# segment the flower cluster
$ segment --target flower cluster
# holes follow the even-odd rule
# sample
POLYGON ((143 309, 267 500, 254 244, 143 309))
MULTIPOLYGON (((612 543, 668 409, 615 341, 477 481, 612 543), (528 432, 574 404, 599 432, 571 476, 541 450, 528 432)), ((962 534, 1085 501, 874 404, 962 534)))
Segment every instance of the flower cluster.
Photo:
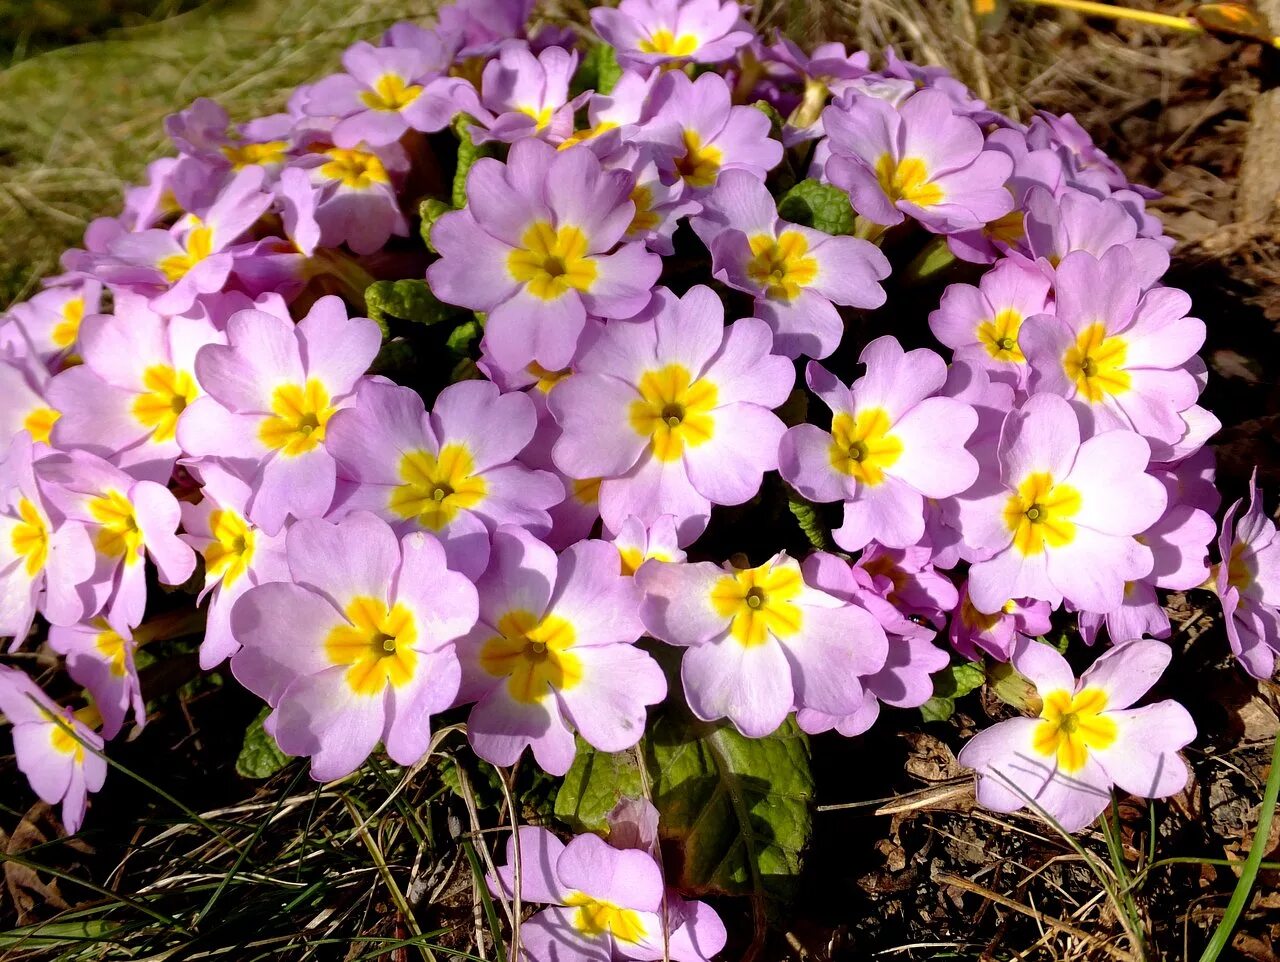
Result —
MULTIPOLYGON (((920 707, 953 657, 1011 662, 1038 690, 1042 711, 979 733, 959 757, 980 773, 978 800, 1001 811, 1033 803, 1072 829, 1088 825, 1115 785, 1141 796, 1169 795, 1186 781, 1177 752, 1195 736, 1190 716, 1171 702, 1131 709, 1171 659, 1162 592, 1208 588, 1222 599, 1232 649, 1249 673, 1268 678, 1280 649, 1280 542, 1254 488, 1246 513, 1230 508, 1215 549, 1214 416, 1202 407, 1204 329, 1184 292, 1160 284, 1170 246, 1137 189, 1069 117, 1037 116, 1025 125, 995 114, 946 73, 827 44, 812 52, 758 37, 733 0, 629 0, 591 14, 598 39, 528 26, 529 6, 517 0, 460 0, 430 29, 407 23, 346 51, 340 72, 296 91, 284 113, 234 125, 218 105, 201 100, 167 122, 178 156, 155 162, 118 217, 97 220, 45 289, 0 318, 0 636, 61 653, 88 706, 72 714, 15 668, 0 671, 0 706, 12 724, 20 768, 74 831, 103 779, 102 741, 147 721, 135 650, 192 630, 181 606, 202 611, 201 668, 223 666, 271 707, 265 730, 323 781, 353 773, 378 746, 404 766, 428 752, 435 717, 453 711, 481 759, 507 767, 526 754, 552 776, 566 773, 582 745, 613 753, 637 746, 654 706, 680 698, 698 719, 764 738, 794 714, 802 730, 858 735, 888 707, 920 707), (1038 636, 1066 628, 1114 646, 1079 678, 1038 636), (910 317, 890 291, 935 284, 932 314, 910 317), (375 280, 409 291, 398 311, 378 307, 375 280), (802 553, 787 501, 823 550, 802 553)), ((531 958, 706 959, 724 943, 715 913, 664 889, 653 854, 528 828, 516 835, 525 899, 552 905, 523 927, 531 958)), ((489 884, 510 892, 515 877, 505 868, 489 884)))

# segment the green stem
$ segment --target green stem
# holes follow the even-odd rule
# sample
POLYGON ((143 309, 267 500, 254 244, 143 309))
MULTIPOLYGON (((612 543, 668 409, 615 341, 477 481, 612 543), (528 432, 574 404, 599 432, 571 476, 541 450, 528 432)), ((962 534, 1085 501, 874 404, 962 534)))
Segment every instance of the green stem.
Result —
POLYGON ((1280 733, 1278 733, 1273 749, 1269 776, 1265 787, 1254 838, 1233 894, 1223 915, 1201 957, 1200 962, 1214 962, 1229 942, 1237 924, 1248 903, 1261 865, 1264 852, 1269 839, 1271 826, 1280 790, 1280 733))

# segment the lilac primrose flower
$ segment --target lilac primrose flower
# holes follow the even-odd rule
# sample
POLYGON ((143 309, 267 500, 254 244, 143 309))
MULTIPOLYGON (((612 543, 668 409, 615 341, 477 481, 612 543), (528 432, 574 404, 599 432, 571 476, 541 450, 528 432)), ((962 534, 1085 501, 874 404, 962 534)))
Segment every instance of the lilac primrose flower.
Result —
POLYGON ((797 561, 780 553, 761 566, 741 571, 707 562, 695 564, 648 562, 634 577, 646 594, 640 610, 647 631, 662 641, 687 648, 680 667, 685 696, 695 716, 708 721, 727 717, 743 735, 760 738, 775 731, 793 708, 808 709, 839 717, 855 711, 864 697, 860 679, 884 667, 889 644, 878 621, 867 610, 806 584, 797 561))
POLYGON ((388 524, 369 514, 360 512, 335 525, 318 518, 292 524, 285 539, 290 580, 256 585, 240 596, 231 613, 232 634, 243 647, 232 656, 231 669, 239 682, 265 699, 274 710, 263 725, 287 754, 311 757, 311 775, 318 781, 330 781, 356 770, 381 740, 393 762, 408 766, 419 760, 431 744, 430 716, 447 708, 458 691, 459 667, 452 642, 476 623, 477 595, 471 581, 447 567, 443 548, 431 535, 418 531, 398 540, 388 524))
POLYGON ((962 401, 938 395, 947 378, 946 366, 941 357, 925 348, 905 353, 894 337, 878 337, 860 354, 867 373, 847 388, 815 361, 806 369, 809 386, 834 413, 830 433, 808 423, 788 429, 779 448, 780 472, 803 496, 817 502, 844 501, 844 525, 833 534, 838 545, 852 552, 875 540, 888 547, 908 547, 917 543, 924 533, 925 498, 946 498, 966 490, 978 474, 978 463, 964 446, 979 422, 974 409, 962 401))
POLYGON ((633 575, 646 561, 653 560, 664 562, 684 562, 687 554, 679 547, 676 520, 673 515, 661 515, 647 529, 638 517, 631 516, 624 520, 612 543, 619 551, 623 575, 633 575))
POLYGON ((989 614, 978 611, 970 601, 966 584, 960 590, 957 604, 950 618, 949 639, 952 646, 961 656, 971 660, 980 660, 985 654, 1006 663, 1012 656, 1016 642, 1021 638, 1032 638, 1046 634, 1051 628, 1051 608, 1047 601, 1009 600, 996 612, 989 614))
POLYGON ((526 467, 515 460, 532 439, 536 424, 535 404, 524 393, 501 393, 493 383, 476 380, 458 382, 442 390, 429 416, 417 391, 369 379, 360 387, 354 406, 336 414, 327 429, 326 446, 338 463, 339 493, 333 514, 367 509, 392 523, 398 532, 426 529, 440 539, 451 567, 475 579, 488 565, 490 533, 500 524, 517 524, 539 538, 549 533, 551 522, 546 510, 564 500, 564 487, 555 475, 526 467))
POLYGON ((878 98, 849 91, 823 112, 822 120, 830 141, 831 156, 826 165, 826 176, 832 183, 848 191, 855 210, 873 223, 892 226, 910 216, 937 234, 977 228, 1010 212, 1014 199, 1003 186, 1012 170, 1012 161, 1001 151, 985 150, 982 131, 972 119, 958 115, 945 94, 927 88, 911 96, 898 108, 878 98))
POLYGON ((843 322, 833 303, 867 309, 883 306, 886 295, 879 282, 890 275, 890 263, 877 247, 859 238, 832 235, 781 220, 774 200, 764 182, 746 170, 726 170, 703 202, 703 212, 691 224, 712 252, 714 277, 755 297, 755 314, 768 323, 775 336, 775 351, 786 356, 826 357, 836 349, 844 332, 843 322))
POLYGON ((1157 452, 1182 438, 1188 427, 1179 415, 1195 403, 1201 387, 1185 365, 1205 342, 1205 324, 1185 315, 1192 302, 1186 292, 1162 286, 1144 293, 1134 278, 1135 266, 1132 256, 1122 248, 1114 248, 1098 259, 1085 252, 1070 253, 1057 268, 1055 318, 1039 317, 1023 329, 1018 342, 1031 367, 1031 390, 1061 395, 1072 402, 1089 434, 1119 427, 1130 428, 1150 440, 1157 452))
POLYGON ((109 462, 79 450, 44 458, 34 466, 39 485, 53 507, 66 518, 86 526, 92 538, 98 565, 86 590, 85 617, 104 611, 107 622, 122 634, 141 623, 146 601, 146 580, 144 558, 149 557, 155 565, 162 584, 181 585, 192 575, 195 565, 194 552, 175 534, 180 522, 180 506, 167 488, 150 480, 137 480, 109 462))
POLYGON ((566 367, 574 356, 588 314, 621 318, 633 316, 647 305, 651 288, 661 269, 661 259, 637 243, 618 244, 634 218, 635 206, 628 198, 635 181, 627 171, 605 171, 590 150, 560 151, 532 137, 512 145, 507 165, 487 157, 476 162, 467 178, 467 208, 442 216, 432 228, 432 240, 442 256, 428 268, 427 279, 440 300, 488 313, 483 346, 495 363, 512 370, 534 361, 550 371, 566 367))
POLYGON ((1122 604, 1125 583, 1145 577, 1153 568, 1152 550, 1135 538, 1159 519, 1168 504, 1164 486, 1146 472, 1150 449, 1144 438, 1128 430, 1109 430, 1081 442, 1081 426, 1072 406, 1057 395, 1038 394, 1007 416, 993 464, 985 466, 984 475, 960 501, 960 521, 965 543, 982 560, 971 568, 968 587, 970 599, 980 613, 998 613, 1010 598, 1045 600, 1055 607, 1062 599, 1079 608, 1105 613, 1122 604))
POLYGON ((97 280, 85 279, 72 284, 60 284, 49 287, 22 303, 14 305, 9 309, 7 316, 26 336, 39 360, 56 371, 76 349, 81 323, 86 316, 96 313, 100 305, 102 285, 97 280))
POLYGON ((666 680, 656 661, 633 644, 644 632, 637 613, 640 593, 631 578, 621 575, 618 550, 604 541, 580 541, 559 556, 520 527, 504 525, 494 533, 489 568, 476 584, 480 594, 480 620, 473 631, 457 643, 464 676, 457 703, 477 702, 467 721, 468 739, 478 755, 496 766, 512 766, 528 746, 539 766, 552 775, 564 775, 576 754, 574 731, 598 750, 614 752, 634 746, 644 732, 647 706, 659 703, 666 695, 666 680))
POLYGON ((600 513, 608 530, 615 531, 632 514, 648 525, 664 514, 675 515, 681 544, 688 544, 705 529, 712 504, 743 504, 758 492, 764 472, 777 466, 777 445, 785 426, 771 410, 786 401, 795 377, 789 361, 770 353, 772 339, 766 324, 752 317, 724 326, 721 301, 708 287, 696 286, 679 300, 664 288, 655 293, 652 318, 641 322, 609 322, 599 340, 578 359, 575 374, 555 387, 546 401, 563 432, 552 453, 557 466, 572 478, 600 478, 600 513))
POLYGON ((470 87, 464 80, 436 75, 442 66, 421 49, 408 47, 379 48, 360 41, 344 51, 342 62, 346 72, 332 75, 311 86, 304 109, 309 116, 339 118, 333 128, 334 141, 339 147, 355 148, 363 143, 375 147, 385 146, 398 140, 410 129, 429 133, 444 129, 457 111, 458 90, 470 87))
POLYGON ((578 54, 553 45, 535 56, 526 42, 513 40, 502 44, 497 57, 489 61, 484 70, 480 99, 485 111, 478 114, 474 135, 477 142, 492 140, 510 143, 524 137, 536 136, 553 143, 561 143, 573 133, 575 111, 588 99, 585 94, 570 100, 569 85, 578 65, 578 54))
POLYGON ((729 85, 717 73, 704 73, 694 82, 679 70, 663 74, 655 85, 649 103, 650 118, 639 141, 654 151, 661 168, 683 180, 686 186, 696 193, 713 187, 723 170, 738 168, 748 171, 760 179, 782 159, 782 144, 771 138, 769 119, 756 108, 732 105, 729 85))
POLYGON ((139 730, 146 725, 146 710, 134 657, 138 642, 135 636, 127 630, 119 633, 100 616, 88 622, 66 627, 50 627, 48 639, 51 649, 66 657, 66 668, 71 679, 88 691, 101 718, 101 737, 112 740, 120 731, 131 713, 139 730))
POLYGON ((1214 587, 1222 604, 1231 648, 1246 670, 1256 678, 1267 680, 1274 674, 1277 656, 1280 651, 1280 542, 1275 523, 1266 515, 1254 474, 1250 481, 1248 509, 1236 520, 1244 499, 1237 500, 1224 515, 1218 545, 1221 561, 1216 567, 1214 587))
POLYGON ((98 258, 97 274, 108 283, 149 295, 151 309, 168 316, 187 312, 198 295, 221 291, 233 269, 234 253, 227 249, 244 235, 273 202, 270 194, 261 190, 265 173, 260 166, 250 166, 241 171, 221 192, 203 217, 189 212, 168 230, 154 229, 121 235, 109 243, 106 254, 98 258))
POLYGON ((0 438, 9 439, 24 431, 45 450, 50 443, 52 430, 62 413, 51 406, 46 394, 50 379, 47 369, 29 349, 29 344, 24 335, 18 332, 23 353, 14 352, 6 356, 0 352, 0 396, 6 401, 0 408, 0 438))
POLYGON ((254 491, 247 517, 270 534, 276 534, 290 515, 299 519, 325 514, 333 499, 336 474, 335 461, 322 445, 330 417, 354 398, 354 389, 378 350, 382 337, 375 323, 363 318, 348 318, 344 304, 335 296, 322 297, 298 325, 273 314, 251 309, 238 312, 227 321, 228 345, 210 344, 201 349, 195 361, 198 380, 208 393, 189 405, 178 422, 178 442, 192 456, 218 458, 249 481, 254 491))
POLYGON ((240 649, 231 631, 230 618, 234 603, 248 589, 260 583, 289 580, 284 532, 273 537, 251 523, 246 516, 253 492, 249 485, 214 462, 206 460, 187 467, 200 481, 202 498, 198 503, 182 502, 181 507, 184 533, 181 537, 204 558, 204 583, 198 602, 209 596, 209 607, 199 655, 201 669, 210 670, 240 649))
POLYGON ((492 892, 511 898, 517 893, 517 869, 521 902, 550 905, 520 924, 521 945, 531 962, 614 962, 668 958, 676 962, 706 962, 723 948, 726 938, 725 927, 711 906, 664 892, 661 869, 653 854, 638 848, 616 848, 594 834, 582 834, 565 844, 547 829, 522 825, 507 842, 506 863, 486 880, 492 892))
POLYGON ((1043 706, 1037 718, 1013 718, 978 733, 964 745, 956 760, 978 773, 977 797, 980 804, 999 812, 1013 812, 1034 804, 1070 832, 1088 827, 1110 804, 1113 785, 1141 798, 1163 798, 1183 789, 1189 774, 1178 752, 1196 737, 1195 725, 1184 707, 1171 699, 1134 709, 1130 707, 1152 687, 1170 662, 1171 650, 1162 641, 1136 640, 1106 652, 1077 681, 1067 661, 1048 645, 1025 638, 1017 643, 1012 664, 1034 684, 1043 706))
POLYGON ((84 615, 84 601, 77 589, 92 577, 96 568, 93 544, 85 525, 65 519, 56 525, 33 472, 33 443, 21 432, 11 442, 8 451, 0 461, 0 637, 11 637, 15 646, 27 637, 37 610, 54 625, 72 625, 84 615))
POLYGON ((617 50, 620 59, 625 63, 648 66, 685 62, 714 63, 729 60, 752 39, 752 33, 742 17, 742 10, 738 3, 718 0, 624 0, 615 8, 597 7, 591 10, 592 24, 603 39, 617 50))
POLYGON ((11 724, 17 764, 38 796, 49 805, 62 804, 62 821, 67 831, 74 834, 80 829, 87 807, 87 795, 100 789, 105 781, 107 762, 98 754, 103 746, 102 737, 71 713, 54 702, 21 670, 0 665, 0 710, 11 724))
POLYGON ((226 341, 207 319, 183 316, 164 318, 151 311, 142 297, 122 291, 116 296, 114 314, 89 316, 81 326, 80 353, 84 363, 62 372, 50 382, 47 393, 51 404, 61 413, 52 433, 53 444, 63 450, 82 449, 104 457, 140 478, 167 483, 175 462, 182 452, 175 437, 180 414, 201 394, 194 369, 196 352, 205 345, 226 341))
POLYGON ((294 163, 308 173, 315 194, 309 199, 322 246, 337 247, 344 243, 356 254, 372 254, 382 249, 391 236, 407 236, 408 225, 396 195, 396 185, 409 168, 408 158, 397 144, 375 149, 365 147, 347 148, 315 143, 312 151, 294 163))
POLYGON ((988 371, 995 378, 1024 390, 1031 370, 1018 342, 1023 323, 1034 316, 1040 323, 1051 323, 1050 282, 1040 273, 1015 260, 1007 259, 999 262, 982 276, 977 286, 956 283, 948 286, 937 309, 928 316, 930 329, 940 342, 953 349, 955 360, 969 362, 988 371))

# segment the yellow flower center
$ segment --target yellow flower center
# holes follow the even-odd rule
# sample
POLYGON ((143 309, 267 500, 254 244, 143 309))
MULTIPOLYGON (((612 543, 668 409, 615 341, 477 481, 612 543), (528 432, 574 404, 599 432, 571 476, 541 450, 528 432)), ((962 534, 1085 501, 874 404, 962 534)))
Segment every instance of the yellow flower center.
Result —
POLYGON ((398 472, 404 483, 394 488, 390 494, 389 509, 403 518, 415 518, 420 525, 433 531, 439 531, 452 522, 460 510, 473 508, 485 499, 487 488, 485 479, 474 475, 474 461, 466 446, 460 443, 450 443, 443 446, 438 455, 422 450, 407 452, 401 457, 398 472))
POLYGON ((930 182, 926 163, 921 158, 909 157, 895 162, 891 155, 887 153, 881 156, 876 164, 877 179, 882 189, 892 202, 904 201, 923 207, 935 206, 944 200, 944 193, 937 184, 930 182))
POLYGON ((549 124, 553 114, 553 109, 549 106, 538 107, 531 105, 525 105, 517 108, 518 112, 528 116, 536 122, 536 130, 541 131, 549 124))
POLYGON ((499 633, 485 642, 480 653, 480 666, 493 677, 506 678, 509 695, 518 702, 534 704, 553 692, 573 688, 583 679, 582 661, 571 651, 576 639, 575 629, 569 621, 555 614, 547 614, 540 620, 528 610, 513 610, 502 616, 497 625, 499 633))
POLYGON ((98 551, 108 557, 122 557, 126 565, 137 563, 142 560, 144 540, 131 503, 122 493, 116 490, 110 490, 100 496, 90 498, 87 503, 88 510, 100 527, 95 542, 98 551))
POLYGON ((618 127, 617 122, 605 120, 594 126, 580 131, 576 131, 557 146, 557 150, 565 150, 589 140, 596 138, 608 131, 618 127))
POLYGON ((389 610, 382 600, 368 596, 356 596, 344 609, 350 624, 340 624, 331 630, 325 640, 325 652, 332 664, 349 666, 345 679, 353 692, 367 696, 381 694, 388 684, 397 688, 412 679, 419 657, 413 646, 417 639, 416 623, 412 613, 402 605, 396 604, 389 610))
POLYGON ((124 638, 107 624, 104 618, 96 618, 93 622, 94 627, 98 629, 98 633, 94 636, 94 646, 108 663, 111 674, 118 678, 125 676, 127 669, 127 655, 130 643, 126 642, 124 638))
POLYGON ((85 313, 85 303, 82 297, 75 297, 68 300, 60 310, 61 320, 52 328, 51 339, 55 346, 61 349, 69 348, 77 339, 79 329, 85 313))
POLYGON ((263 143, 248 143, 240 145, 227 145, 221 148, 222 153, 230 163, 234 171, 238 171, 250 165, 272 166, 283 164, 287 158, 288 143, 284 141, 270 141, 263 143))
POLYGON ((576 892, 567 895, 565 904, 576 909, 572 916, 572 924, 581 934, 593 940, 608 934, 623 942, 636 943, 644 939, 647 933, 640 915, 636 911, 622 908, 611 903, 594 899, 584 893, 576 892))
POLYGON ((699 46, 699 40, 697 36, 687 33, 674 35, 672 31, 665 28, 660 28, 645 38, 640 39, 637 45, 640 52, 650 54, 657 54, 676 57, 688 56, 697 50, 699 46))
POLYGON ((860 410, 854 415, 842 412, 835 415, 832 422, 832 442, 829 449, 830 462, 836 470, 853 477, 860 483, 876 486, 884 481, 885 471, 896 463, 904 450, 901 440, 890 432, 892 423, 888 413, 881 407, 860 410))
POLYGON ((1044 756, 1057 756, 1059 768, 1069 774, 1081 771, 1087 762, 1089 749, 1102 750, 1113 744, 1117 736, 1117 727, 1115 721, 1100 714, 1106 710, 1108 701, 1106 693, 1099 688, 1086 688, 1074 696, 1063 688, 1046 694, 1040 716, 1042 720, 1033 733, 1033 748, 1044 756))
POLYGON ((1007 308, 998 312, 992 319, 984 320, 977 327, 977 338, 993 359, 1021 364, 1025 363, 1026 359, 1018 344, 1018 337, 1023 318, 1021 314, 1013 308, 1007 308))
POLYGON ((653 200, 653 194, 651 188, 645 185, 636 185, 630 194, 630 198, 635 208, 635 213, 627 231, 628 236, 645 235, 657 228, 661 218, 652 210, 653 200))
POLYGON ((204 225, 195 215, 189 215, 193 225, 183 241, 183 253, 169 255, 161 260, 157 266, 169 283, 176 283, 200 262, 212 254, 213 242, 213 229, 204 225))
POLYGON ((719 616, 731 619, 730 636, 745 648, 765 644, 770 633, 779 638, 786 638, 800 631, 803 618, 801 610, 793 601, 802 592, 803 582, 799 568, 793 563, 773 567, 771 563, 725 575, 715 582, 710 595, 711 605, 719 616))
POLYGON ((1019 486, 1016 494, 1010 496, 1003 511, 1003 517, 1007 527, 1013 534, 1013 546, 1023 556, 1040 554, 1046 547, 1057 548, 1071 543, 1075 536, 1075 525, 1071 520, 1082 508, 1082 499, 1078 491, 1072 486, 1055 482, 1049 472, 1036 472, 1029 475, 1019 486))
POLYGON ((84 746, 72 733, 72 722, 68 717, 56 715, 44 709, 40 709, 42 715, 51 726, 50 733, 50 743, 53 749, 60 754, 73 756, 75 764, 79 765, 83 763, 85 752, 84 746))
POLYGON ((331 159, 319 168, 320 175, 328 180, 339 182, 346 188, 362 191, 377 185, 389 184, 390 179, 379 157, 375 154, 359 150, 334 147, 324 152, 331 159))
POLYGON ((555 300, 571 289, 589 291, 597 278, 598 269, 594 260, 587 256, 588 238, 580 228, 572 226, 553 227, 549 222, 539 221, 528 228, 521 240, 522 248, 513 250, 508 258, 508 271, 514 280, 527 285, 527 290, 534 296, 544 300, 555 300))
POLYGON ((764 290, 770 299, 791 301, 795 299, 803 288, 813 283, 819 271, 818 260, 808 255, 807 239, 797 231, 784 231, 776 238, 767 234, 758 234, 748 239, 753 256, 746 265, 747 275, 764 290))
POLYGON ((1243 542, 1237 542, 1232 546, 1228 562, 1228 584, 1242 592, 1253 584, 1256 567, 1256 562, 1246 556, 1249 547, 1243 542))
POLYGON ((570 495, 574 500, 583 505, 594 505, 598 503, 600 486, 603 479, 598 478, 575 479, 570 482, 570 495))
POLYGON ((31 436, 34 442, 49 444, 52 430, 54 425, 61 416, 60 412, 48 407, 40 407, 31 411, 23 421, 23 427, 31 436))
POLYGON ((325 425, 338 408, 331 405, 328 392, 319 380, 312 378, 305 385, 283 384, 273 391, 271 402, 272 416, 264 418, 259 429, 259 438, 270 449, 279 450, 286 456, 297 456, 311 451, 324 441, 325 425))
POLYGON ((133 416, 144 426, 152 429, 152 440, 158 443, 174 440, 178 418, 185 409, 199 395, 195 379, 187 371, 178 371, 170 366, 161 364, 150 366, 144 370, 142 380, 145 391, 135 398, 132 407, 133 416))
POLYGON ((1118 395, 1128 390, 1131 382, 1130 374, 1124 369, 1127 352, 1127 343, 1121 336, 1106 336, 1104 324, 1096 323, 1086 328, 1078 337, 1076 343, 1064 354, 1062 363, 1066 373, 1074 382, 1080 395, 1092 403, 1097 403, 1108 395, 1118 395))
POLYGON ((675 460, 682 455, 685 445, 695 447, 710 440, 714 431, 714 419, 710 412, 716 407, 718 390, 714 383, 704 379, 692 381, 690 373, 682 364, 670 364, 660 369, 647 371, 641 376, 638 386, 640 398, 630 403, 629 416, 631 426, 640 435, 650 437, 655 458, 665 462, 675 460))
POLYGON ((380 76, 373 85, 372 89, 361 93, 360 99, 370 109, 382 111, 398 111, 414 102, 423 91, 422 85, 407 84, 405 79, 395 74, 388 73, 380 76))
POLYGON ((526 367, 526 372, 536 378, 536 389, 543 394, 549 393, 552 388, 570 375, 572 371, 568 368, 554 371, 549 370, 535 361, 529 363, 526 367))
POLYGON ((224 587, 232 584, 245 573, 253 560, 257 533, 240 514, 230 509, 217 509, 210 513, 209 522, 212 539, 203 552, 206 568, 206 574, 209 579, 221 578, 224 587))
POLYGON ((682 134, 686 152, 676 160, 676 170, 689 186, 697 188, 709 187, 714 184, 723 161, 723 151, 714 145, 703 145, 700 135, 694 131, 686 129, 682 134))
POLYGON ((1015 245, 1025 237, 1025 213, 1020 210, 1013 210, 984 226, 983 233, 993 241, 999 241, 1011 246, 1015 245))
POLYGON ((1007 601, 998 612, 989 614, 978 611, 973 605, 967 594, 962 603, 960 614, 963 624, 973 632, 989 632, 999 621, 1003 615, 1012 614, 1016 603, 1012 600, 1007 601))
POLYGON ((29 578, 33 578, 44 568, 48 558, 49 548, 49 532, 47 524, 37 506, 25 497, 20 497, 18 504, 18 513, 21 520, 11 528, 10 539, 12 547, 16 554, 25 560, 24 569, 29 578))

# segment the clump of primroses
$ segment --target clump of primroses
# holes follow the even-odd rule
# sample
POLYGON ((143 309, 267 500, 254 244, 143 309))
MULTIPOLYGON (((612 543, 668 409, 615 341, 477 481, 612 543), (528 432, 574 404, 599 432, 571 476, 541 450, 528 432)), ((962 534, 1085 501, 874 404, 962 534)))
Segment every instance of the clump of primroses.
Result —
MULTIPOLYGON (((206 671, 226 671, 270 706, 264 728, 322 782, 352 774, 377 750, 408 767, 424 758, 439 727, 461 723, 479 758, 564 775, 583 751, 628 752, 667 702, 754 739, 787 725, 851 738, 931 699, 939 673, 966 660, 1009 663, 1029 680, 1024 712, 974 735, 958 758, 978 773, 977 801, 1002 812, 1030 807, 1072 831, 1088 826, 1119 789, 1146 798, 1181 790, 1194 722, 1176 701, 1135 706, 1174 658, 1164 593, 1204 589, 1220 596, 1232 652, 1251 676, 1270 678, 1280 649, 1280 542, 1255 485, 1215 529, 1214 416, 1201 406, 1204 328, 1185 293, 1160 284, 1171 245, 1135 188, 1070 117, 1036 116, 1026 125, 994 114, 946 72, 827 43, 812 53, 759 35, 733 0, 631 0, 592 13, 594 33, 532 28, 524 1, 459 0, 430 28, 404 23, 347 51, 340 71, 294 93, 285 112, 233 125, 218 105, 201 100, 166 124, 179 156, 154 162, 117 217, 98 220, 42 291, 0 317, 0 637, 66 660, 57 702, 18 667, 0 666, 0 699, 23 774, 74 832, 105 775, 111 740, 147 722, 137 651, 183 635, 206 671), (1066 637, 1079 675, 1045 640, 1066 637), (375 281, 395 282, 396 309, 383 305, 375 281)), ((520 828, 489 887, 544 907, 522 926, 530 959, 710 959, 726 941, 717 914, 664 882, 653 807, 623 800, 611 839, 520 828)))

